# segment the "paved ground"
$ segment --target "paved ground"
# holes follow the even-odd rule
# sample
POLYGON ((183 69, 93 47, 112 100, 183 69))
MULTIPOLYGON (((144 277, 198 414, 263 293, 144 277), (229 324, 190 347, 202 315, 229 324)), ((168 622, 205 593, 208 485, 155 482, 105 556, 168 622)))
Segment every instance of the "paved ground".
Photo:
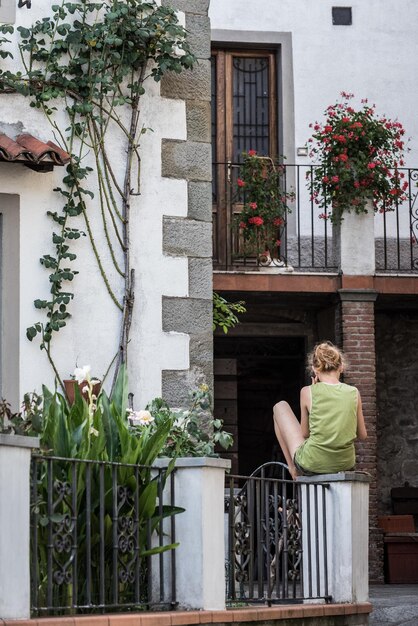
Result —
POLYGON ((374 609, 370 617, 370 626, 418 626, 418 585, 388 585, 372 585, 370 588, 370 600, 373 605, 374 609))

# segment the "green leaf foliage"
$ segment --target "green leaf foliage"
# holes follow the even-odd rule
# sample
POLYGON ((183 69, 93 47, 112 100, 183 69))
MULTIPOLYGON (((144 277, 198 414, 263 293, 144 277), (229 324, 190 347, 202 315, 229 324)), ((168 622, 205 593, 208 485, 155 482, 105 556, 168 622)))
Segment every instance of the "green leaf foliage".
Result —
POLYGON ((246 312, 245 304, 242 300, 234 303, 229 302, 217 293, 213 292, 213 330, 220 328, 226 334, 230 328, 232 328, 239 323, 239 319, 236 314, 242 314, 246 312))

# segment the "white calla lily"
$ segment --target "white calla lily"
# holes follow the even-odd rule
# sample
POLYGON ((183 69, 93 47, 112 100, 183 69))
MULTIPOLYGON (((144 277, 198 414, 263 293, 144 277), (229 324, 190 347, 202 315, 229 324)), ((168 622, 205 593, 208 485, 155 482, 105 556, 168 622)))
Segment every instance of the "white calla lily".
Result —
POLYGON ((74 377, 77 382, 77 383, 81 384, 83 381, 87 381, 90 377, 91 367, 90 365, 86 365, 80 368, 75 368, 74 373, 74 377))

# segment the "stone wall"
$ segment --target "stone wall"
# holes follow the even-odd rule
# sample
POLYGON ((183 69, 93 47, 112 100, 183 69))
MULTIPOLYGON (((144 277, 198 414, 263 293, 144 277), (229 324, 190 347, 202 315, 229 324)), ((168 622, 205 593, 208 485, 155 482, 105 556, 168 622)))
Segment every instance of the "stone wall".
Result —
POLYGON ((162 374, 162 395, 169 403, 178 406, 187 402, 189 392, 202 383, 213 386, 212 289, 211 159, 210 110, 210 24, 208 16, 209 0, 166 0, 162 3, 185 13, 185 26, 189 34, 189 40, 198 62, 192 72, 168 75, 161 82, 161 93, 163 97, 184 100, 186 112, 187 140, 162 139, 162 177, 186 180, 188 185, 188 208, 187 217, 165 217, 163 221, 163 254, 188 258, 188 296, 175 298, 169 297, 163 298, 162 317, 163 331, 188 334, 190 338, 190 361, 188 370, 165 370, 162 374))
POLYGON ((377 390, 378 422, 377 426, 378 446, 377 465, 379 485, 379 513, 384 514, 392 514, 390 494, 391 488, 402 486, 407 482, 412 486, 418 487, 418 411, 416 395, 418 376, 418 312, 383 311, 376 314, 377 378, 377 390))

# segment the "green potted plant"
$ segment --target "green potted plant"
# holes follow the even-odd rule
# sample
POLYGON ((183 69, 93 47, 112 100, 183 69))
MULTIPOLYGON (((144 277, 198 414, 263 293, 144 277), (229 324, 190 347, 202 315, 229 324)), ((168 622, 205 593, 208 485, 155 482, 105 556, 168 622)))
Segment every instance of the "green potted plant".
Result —
POLYGON ((242 209, 235 219, 235 225, 238 229, 241 246, 244 257, 251 256, 256 256, 258 264, 267 265, 275 260, 285 262, 282 253, 282 239, 285 229, 287 215, 290 211, 288 203, 294 196, 294 192, 287 192, 283 187, 283 181, 284 169, 283 165, 268 157, 259 156, 255 150, 243 151, 243 162, 240 168, 240 175, 237 181, 238 200, 242 205, 242 209))
POLYGON ((408 182, 404 180, 404 173, 398 169, 404 165, 405 131, 400 121, 393 121, 386 116, 377 114, 375 105, 368 104, 367 100, 363 99, 360 107, 355 108, 351 103, 354 94, 341 92, 342 101, 327 107, 324 113, 325 119, 324 123, 316 122, 310 126, 315 131, 309 140, 310 148, 310 155, 317 164, 308 174, 312 199, 321 211, 319 217, 338 225, 342 220, 344 212, 367 213, 370 208, 382 212, 394 209, 396 205, 405 200, 408 182))

